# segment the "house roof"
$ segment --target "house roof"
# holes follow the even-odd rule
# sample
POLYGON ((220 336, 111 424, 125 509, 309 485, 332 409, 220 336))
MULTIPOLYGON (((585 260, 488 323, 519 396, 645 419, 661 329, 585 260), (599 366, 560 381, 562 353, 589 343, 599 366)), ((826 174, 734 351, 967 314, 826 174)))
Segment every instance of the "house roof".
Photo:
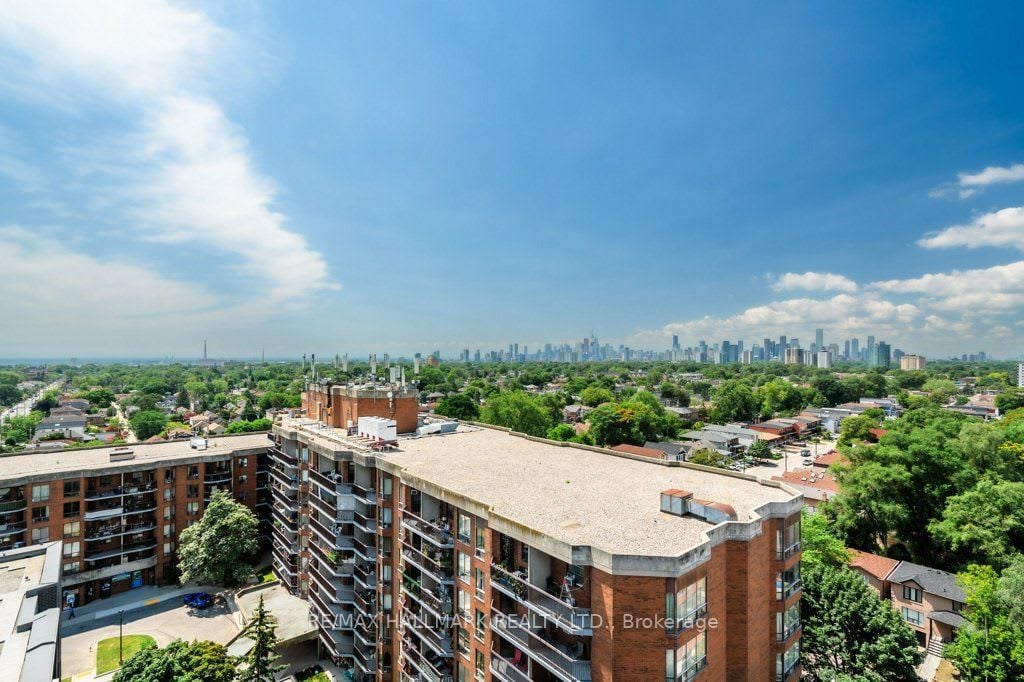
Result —
POLYGON ((927 617, 932 620, 949 625, 955 628, 960 628, 964 621, 963 615, 955 612, 942 610, 944 611, 934 611, 928 614, 927 617))
POLYGON ((827 468, 834 464, 839 463, 846 462, 846 456, 834 450, 819 456, 812 461, 812 466, 817 467, 822 467, 827 468))
POLYGON ((620 452, 648 457, 656 459, 666 459, 666 452, 661 449, 655 448, 637 446, 629 444, 620 444, 610 449, 620 452))
POLYGON ((966 595, 962 587, 957 584, 955 574, 919 565, 903 560, 890 574, 887 579, 893 583, 904 583, 912 581, 917 584, 927 593, 945 597, 954 601, 966 602, 966 595))
POLYGON ((850 566, 860 569, 883 582, 889 574, 897 567, 900 562, 898 560, 858 550, 849 550, 851 557, 850 566))

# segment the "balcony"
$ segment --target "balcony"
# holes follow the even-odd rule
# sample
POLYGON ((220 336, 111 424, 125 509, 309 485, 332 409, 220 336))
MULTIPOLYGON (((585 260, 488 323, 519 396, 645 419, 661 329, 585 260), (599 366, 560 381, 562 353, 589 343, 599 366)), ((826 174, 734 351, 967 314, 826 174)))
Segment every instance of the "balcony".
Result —
POLYGON ((364 531, 364 532, 374 534, 377 528, 377 520, 373 515, 357 511, 354 514, 354 522, 356 527, 364 531))
POLYGON ((372 505, 376 504, 377 500, 376 492, 374 489, 355 484, 351 484, 352 493, 356 499, 368 504, 372 505))
POLYGON ((138 553, 140 554, 156 548, 156 540, 151 540, 143 543, 98 552, 91 555, 87 552, 85 556, 85 561, 90 563, 103 561, 103 560, 130 554, 138 553))
POLYGON ((23 499, 7 500, 0 502, 0 515, 24 511, 27 507, 27 502, 23 499))
POLYGON ((113 507, 105 507, 85 512, 83 516, 85 521, 96 520, 111 518, 122 516, 125 512, 124 508, 121 506, 115 506, 113 507))
POLYGON ((421 653, 408 638, 403 644, 402 651, 403 657, 419 674, 421 679, 431 682, 452 682, 453 678, 451 663, 440 656, 421 653))
POLYGON ((798 617, 794 622, 785 625, 783 631, 777 631, 777 642, 783 642, 789 639, 794 634, 800 630, 802 623, 798 617))
POLYGON ((590 610, 577 607, 530 583, 521 576, 507 571, 496 564, 491 565, 491 586, 532 611, 555 623, 571 634, 582 635, 592 635, 590 610))
POLYGON ((270 449, 272 459, 287 463, 293 466, 298 466, 298 459, 297 454, 295 455, 288 453, 280 446, 270 449))
POLYGON ((453 604, 450 594, 424 587, 421 583, 406 575, 403 579, 401 590, 406 599, 411 599, 415 601, 435 618, 441 621, 452 616, 453 604))
POLYGON ((0 523, 0 537, 9 536, 24 533, 26 527, 26 523, 0 523))
POLYGON ((375 564, 370 562, 360 561, 355 561, 353 576, 357 584, 366 589, 372 589, 376 587, 377 580, 376 579, 375 564))
POLYGON ((123 513, 126 515, 134 515, 156 511, 156 502, 147 502, 129 502, 125 504, 123 513))
POLYGON ((493 611, 491 620, 492 630, 520 649, 535 662, 566 682, 587 681, 591 680, 591 662, 578 657, 577 652, 570 651, 567 647, 542 637, 524 624, 524 618, 508 616, 497 611, 493 611))
POLYGON ((454 570, 452 552, 438 550, 434 548, 424 548, 425 552, 405 544, 401 549, 403 561, 413 565, 439 582, 454 583, 454 570))
POLYGON ((352 489, 350 485, 345 482, 341 474, 335 471, 329 471, 323 472, 310 468, 310 477, 319 486, 334 494, 352 494, 352 489))
POLYGON ((352 537, 352 545, 357 557, 369 562, 375 562, 377 557, 377 551, 375 545, 375 536, 369 541, 364 540, 357 535, 352 537))
POLYGON ((309 546, 318 559, 317 564, 317 569, 324 575, 331 578, 347 578, 353 575, 356 561, 353 558, 344 556, 341 551, 327 548, 315 542, 311 542, 309 546))
POLYGON ((401 523, 402 527, 418 535, 430 543, 441 549, 454 549, 454 537, 451 530, 423 519, 411 512, 403 511, 401 523))
POLYGON ((533 682, 526 670, 526 662, 524 659, 522 667, 517 666, 493 650, 490 653, 490 668, 493 678, 501 682, 533 682))
POLYGON ((372 618, 376 613, 376 592, 371 589, 356 589, 355 594, 354 603, 357 611, 364 615, 372 618))
POLYGON ((426 646, 433 650, 439 656, 448 657, 452 656, 452 641, 450 629, 450 619, 441 622, 436 625, 430 625, 424 617, 415 610, 407 607, 405 611, 404 627, 408 631, 414 632, 426 646))
POLYGON ((230 469, 222 471, 210 472, 204 473, 204 483, 208 485, 220 483, 230 482, 232 478, 232 473, 230 469))
POLYGON ((131 524, 123 524, 119 523, 100 526, 86 529, 85 538, 86 542, 106 540, 111 538, 154 530, 156 527, 156 522, 140 522, 131 524))
POLYGON ((328 629, 319 629, 319 638, 331 655, 341 657, 347 657, 352 655, 354 650, 354 645, 352 637, 336 630, 328 629))
POLYGON ((336 524, 329 527, 321 520, 312 516, 308 519, 310 527, 319 538, 327 549, 333 549, 350 551, 354 549, 354 544, 351 535, 344 534, 344 526, 336 524))
POLYGON ((324 517, 334 519, 340 522, 351 523, 354 519, 354 512, 350 509, 340 508, 337 499, 331 499, 331 493, 325 493, 326 497, 316 494, 309 495, 309 503, 313 507, 324 517))
POLYGON ((776 558, 779 561, 784 561, 802 550, 800 541, 798 541, 786 547, 777 549, 776 558))
POLYGON ((366 674, 374 674, 377 668, 376 655, 376 650, 374 644, 361 635, 357 629, 354 636, 354 651, 353 660, 360 669, 366 674))

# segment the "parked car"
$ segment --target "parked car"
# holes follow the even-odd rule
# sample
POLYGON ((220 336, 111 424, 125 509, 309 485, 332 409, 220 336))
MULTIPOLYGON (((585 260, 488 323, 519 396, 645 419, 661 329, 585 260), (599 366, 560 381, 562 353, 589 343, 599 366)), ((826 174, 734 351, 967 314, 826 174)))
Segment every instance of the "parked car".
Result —
POLYGON ((201 610, 209 607, 216 601, 214 596, 204 592, 196 592, 184 595, 183 600, 184 604, 189 607, 201 610))

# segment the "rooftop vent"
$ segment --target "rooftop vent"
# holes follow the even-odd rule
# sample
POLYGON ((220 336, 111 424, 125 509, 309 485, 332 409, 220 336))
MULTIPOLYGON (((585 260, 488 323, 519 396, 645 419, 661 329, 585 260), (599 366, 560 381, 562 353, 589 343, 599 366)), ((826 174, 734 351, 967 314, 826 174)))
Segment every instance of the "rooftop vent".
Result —
POLYGON ((118 447, 111 451, 109 457, 109 461, 113 462, 131 460, 135 458, 133 450, 126 447, 118 447))
POLYGON ((737 515, 734 509, 730 505, 710 501, 695 499, 692 493, 684 490, 672 489, 661 492, 661 512, 679 516, 690 515, 715 524, 737 519, 737 515))

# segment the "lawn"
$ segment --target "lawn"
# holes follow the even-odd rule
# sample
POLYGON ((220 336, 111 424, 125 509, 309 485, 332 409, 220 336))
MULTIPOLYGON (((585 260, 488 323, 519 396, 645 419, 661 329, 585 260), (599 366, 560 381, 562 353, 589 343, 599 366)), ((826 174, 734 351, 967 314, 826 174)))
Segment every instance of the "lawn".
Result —
POLYGON ((331 679, 326 672, 319 672, 310 677, 302 678, 302 682, 331 682, 331 679))
POLYGON ((260 583, 267 583, 276 580, 276 576, 275 576, 271 567, 267 567, 264 573, 259 575, 260 583))
MULTIPOLYGON (((97 675, 101 675, 120 667, 119 656, 119 637, 112 637, 100 641, 97 645, 97 675)), ((146 645, 156 645, 155 639, 148 635, 125 635, 123 639, 123 657, 125 661, 146 645)))

